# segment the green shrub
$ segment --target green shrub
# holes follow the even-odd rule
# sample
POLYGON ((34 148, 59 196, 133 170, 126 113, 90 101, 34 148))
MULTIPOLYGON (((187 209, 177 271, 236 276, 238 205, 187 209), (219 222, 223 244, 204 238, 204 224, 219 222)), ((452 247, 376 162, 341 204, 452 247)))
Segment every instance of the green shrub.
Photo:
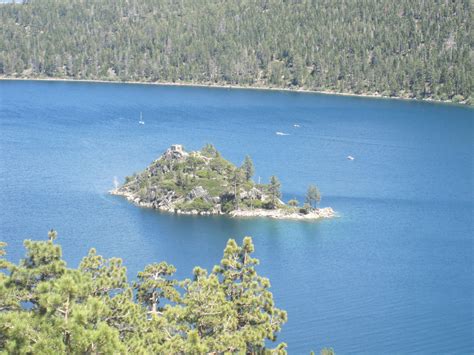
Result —
POLYGON ((140 199, 145 200, 147 196, 148 191, 145 187, 141 187, 143 188, 140 188, 139 193, 140 199))
POLYGON ((263 208, 263 201, 255 199, 254 199, 252 200, 251 201, 251 205, 255 208, 263 208))
POLYGON ((234 201, 227 201, 227 202, 223 204, 221 208, 222 212, 227 213, 228 213, 234 210, 235 208, 234 201))
POLYGON ((176 209, 179 209, 185 211, 189 211, 196 210, 199 212, 205 212, 209 211, 213 209, 213 204, 204 200, 204 199, 200 198, 196 198, 196 199, 192 201, 187 203, 183 203, 176 205, 176 209))
POLYGON ((160 176, 154 176, 152 177, 151 177, 149 181, 151 186, 153 186, 157 185, 161 183, 161 179, 160 176))
POLYGON ((175 174, 173 173, 175 172, 170 171, 166 173, 165 172, 163 179, 166 180, 170 180, 174 179, 175 174))
MULTIPOLYGON (((274 207, 271 201, 261 201, 261 205, 262 204, 261 208, 266 209, 274 209, 274 207)), ((274 206, 277 207, 279 206, 274 206)))
POLYGON ((454 103, 458 103, 464 101, 464 97, 461 95, 454 95, 452 99, 452 100, 454 103))
POLYGON ((143 188, 147 188, 149 184, 148 185, 148 181, 147 179, 143 179, 141 180, 139 185, 141 189, 143 188))
POLYGON ((308 214, 312 209, 312 207, 307 203, 305 203, 304 206, 299 209, 299 212, 303 214, 308 214))
POLYGON ((213 145, 208 143, 202 148, 201 153, 205 156, 210 158, 214 158, 219 156, 219 152, 217 150, 213 145))
POLYGON ((203 179, 198 179, 197 183, 196 181, 196 186, 199 185, 201 186, 208 191, 211 196, 219 196, 225 192, 225 182, 221 179, 209 179, 201 178, 203 179))
POLYGON ((223 173, 226 169, 234 169, 234 168, 233 164, 232 164, 220 156, 215 158, 210 161, 210 168, 215 171, 219 173, 223 173))
POLYGON ((168 179, 166 180, 161 181, 160 186, 162 188, 168 191, 173 191, 178 189, 178 187, 174 181, 175 180, 168 179))
POLYGON ((209 170, 200 170, 196 172, 196 175, 200 178, 204 178, 209 179, 210 175, 210 174, 209 170))
POLYGON ((309 210, 308 209, 304 207, 300 207, 299 209, 299 213, 304 214, 308 214, 309 212, 309 210))
POLYGON ((288 201, 288 205, 294 207, 298 206, 299 205, 299 201, 295 199, 292 199, 288 201))

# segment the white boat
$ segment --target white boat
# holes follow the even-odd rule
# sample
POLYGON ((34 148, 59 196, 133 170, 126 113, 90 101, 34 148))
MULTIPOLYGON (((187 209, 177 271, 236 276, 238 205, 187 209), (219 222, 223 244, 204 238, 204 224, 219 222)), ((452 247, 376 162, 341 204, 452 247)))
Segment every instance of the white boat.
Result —
POLYGON ((145 125, 144 124, 146 123, 143 121, 142 112, 140 112, 140 117, 139 124, 145 125))
POLYGON ((352 161, 352 160, 356 159, 352 156, 350 155, 346 157, 348 158, 347 159, 352 161))
POLYGON ((290 134, 286 133, 277 131, 276 134, 277 135, 283 136, 287 136, 290 134))

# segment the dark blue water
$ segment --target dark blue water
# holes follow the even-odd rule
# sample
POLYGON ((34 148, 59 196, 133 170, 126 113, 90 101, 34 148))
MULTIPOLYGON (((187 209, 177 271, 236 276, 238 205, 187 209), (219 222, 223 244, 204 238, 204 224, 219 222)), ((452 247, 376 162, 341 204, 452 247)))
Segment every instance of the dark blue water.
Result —
POLYGON ((123 257, 131 278, 148 263, 165 259, 177 266, 179 278, 189 277, 194 265, 210 268, 219 261, 228 237, 242 238, 246 235, 253 236, 257 257, 261 259, 260 273, 270 278, 277 305, 288 311, 289 320, 278 339, 289 343, 289 353, 305 353, 330 345, 339 353, 361 352, 372 353, 470 353, 474 352, 473 287, 473 109, 451 105, 277 92, 175 87, 73 83, 0 82, 0 239, 9 243, 8 251, 11 259, 16 260, 23 255, 22 241, 26 238, 45 238, 50 227, 57 229, 66 260, 74 267, 93 245, 102 255, 123 257), (107 195, 115 175, 120 179, 145 167, 171 144, 180 143, 189 149, 198 149, 207 142, 215 144, 225 157, 239 164, 247 153, 252 156, 262 182, 275 173, 280 177, 285 198, 302 200, 308 184, 317 183, 323 195, 322 205, 334 207, 341 218, 319 222, 276 221, 263 219, 245 220, 214 217, 173 216, 135 207, 122 199, 107 195), (141 110, 146 124, 138 125, 141 110), (289 136, 277 136, 276 131, 286 132, 289 136), (355 156, 355 161, 346 160, 347 155, 355 156))

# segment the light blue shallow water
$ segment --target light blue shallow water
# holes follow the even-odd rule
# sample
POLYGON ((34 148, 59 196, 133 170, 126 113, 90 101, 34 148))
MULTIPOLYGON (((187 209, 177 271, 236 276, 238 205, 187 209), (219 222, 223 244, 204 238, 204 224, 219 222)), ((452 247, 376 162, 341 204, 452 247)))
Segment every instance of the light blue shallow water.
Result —
POLYGON ((270 278, 277 305, 288 311, 289 320, 278 340, 288 341, 290 353, 305 353, 330 345, 339 353, 470 353, 474 352, 473 287, 473 109, 451 105, 262 91, 76 83, 0 82, 0 239, 9 243, 9 258, 16 260, 23 255, 22 240, 29 237, 44 238, 51 227, 57 228, 66 260, 74 267, 93 245, 104 255, 123 257, 132 277, 149 262, 165 260, 177 266, 179 278, 188 277, 194 265, 210 268, 219 261, 227 239, 252 235, 256 246, 256 256, 261 259, 260 273, 270 278), (121 180, 132 172, 141 170, 173 143, 182 143, 189 149, 201 148, 207 141, 215 144, 224 156, 239 164, 246 154, 251 154, 262 182, 275 173, 280 177, 285 198, 302 199, 308 184, 316 182, 323 194, 322 206, 330 206, 339 212, 341 218, 320 222, 275 221, 262 219, 244 220, 214 217, 173 216, 135 207, 120 198, 107 195, 115 175, 121 180), (146 124, 138 125, 141 110, 146 124), (277 136, 276 131, 287 132, 289 136, 277 136), (355 161, 346 160, 347 155, 355 156, 355 161))

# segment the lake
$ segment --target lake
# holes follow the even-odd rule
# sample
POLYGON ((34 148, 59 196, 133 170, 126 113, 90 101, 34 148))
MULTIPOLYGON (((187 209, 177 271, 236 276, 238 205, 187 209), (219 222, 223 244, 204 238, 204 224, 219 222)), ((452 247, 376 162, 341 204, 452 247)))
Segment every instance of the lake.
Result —
POLYGON ((22 243, 25 238, 46 239, 49 228, 56 228, 68 265, 76 267, 89 248, 96 247, 100 255, 122 257, 131 278, 148 263, 165 260, 177 266, 177 278, 187 278, 196 264, 209 269, 221 259, 225 244, 230 236, 240 241, 248 234, 254 238, 259 273, 270 278, 277 306, 288 311, 289 320, 277 340, 288 342, 290 353, 300 354, 330 346, 338 353, 470 353, 474 352, 473 279, 473 212, 474 109, 455 105, 271 91, 114 84, 0 81, 0 239, 8 243, 8 257, 16 262, 24 253, 22 243), (212 143, 230 160, 239 165, 248 153, 256 166, 255 180, 267 181, 271 175, 277 175, 282 183, 283 198, 303 201, 308 184, 316 183, 322 194, 321 206, 332 206, 340 216, 335 219, 312 222, 167 215, 131 205, 122 198, 108 195, 116 176, 121 182, 126 176, 143 169, 173 143, 183 144, 188 150, 200 149, 206 142, 212 143), (142 111, 145 125, 138 123, 142 111))

